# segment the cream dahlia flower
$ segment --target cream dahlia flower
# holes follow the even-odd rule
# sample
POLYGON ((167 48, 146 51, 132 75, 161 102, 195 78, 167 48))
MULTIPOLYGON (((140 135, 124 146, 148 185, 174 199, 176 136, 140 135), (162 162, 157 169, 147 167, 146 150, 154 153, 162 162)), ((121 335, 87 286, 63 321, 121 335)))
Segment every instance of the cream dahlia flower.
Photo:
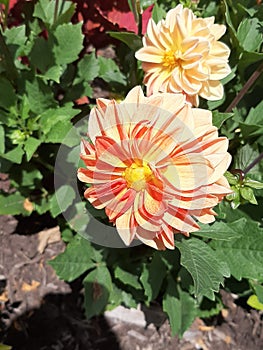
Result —
POLYGON ((147 95, 160 92, 184 93, 193 105, 198 106, 199 100, 198 95, 208 100, 220 100, 223 96, 223 87, 220 80, 227 76, 231 71, 228 62, 230 51, 226 45, 218 40, 225 32, 226 28, 224 25, 214 24, 214 17, 204 18, 197 18, 191 10, 179 5, 167 13, 166 19, 161 21, 156 25, 152 19, 149 20, 146 35, 143 39, 143 47, 134 54, 138 60, 142 61, 142 67, 145 72, 144 82, 147 87, 147 95))
POLYGON ((174 233, 181 233, 186 235, 199 229, 196 219, 203 223, 213 222, 215 213, 212 209, 227 194, 231 192, 227 180, 223 175, 228 168, 231 158, 227 152, 228 140, 224 137, 218 137, 217 128, 212 125, 211 111, 193 108, 187 103, 184 94, 163 93, 145 97, 140 87, 134 87, 120 104, 114 100, 98 99, 97 106, 91 111, 87 133, 92 142, 82 141, 81 158, 87 167, 78 169, 78 179, 91 185, 83 194, 96 209, 104 208, 110 222, 114 224, 120 236, 127 246, 135 239, 157 249, 174 248, 174 233))

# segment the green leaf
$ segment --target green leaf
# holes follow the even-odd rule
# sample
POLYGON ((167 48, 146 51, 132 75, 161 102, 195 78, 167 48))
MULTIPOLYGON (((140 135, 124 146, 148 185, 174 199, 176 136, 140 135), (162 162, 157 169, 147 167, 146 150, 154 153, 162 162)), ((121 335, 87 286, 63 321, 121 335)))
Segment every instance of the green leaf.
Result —
MULTIPOLYGON (((8 10, 10 0, 1 0, 0 3, 5 5, 5 8, 6 6, 8 10)), ((1 342, 0 344, 3 345, 1 342)))
POLYGON ((238 9, 240 12, 241 15, 242 11, 248 14, 249 14, 250 17, 253 17, 257 12, 258 11, 257 8, 253 7, 253 8, 246 7, 243 5, 239 3, 236 4, 238 9))
MULTIPOLYGON (((138 23, 139 19, 138 9, 136 5, 137 5, 136 0, 128 0, 128 2, 131 12, 133 13, 135 22, 138 23)), ((139 5, 141 5, 140 2, 139 5)))
POLYGON ((227 263, 230 269, 231 274, 238 280, 244 278, 257 279, 261 279, 263 275, 263 230, 259 227, 258 223, 249 220, 244 219, 236 221, 232 225, 236 225, 236 230, 243 234, 235 240, 228 241, 211 241, 210 245, 215 249, 219 258, 227 263))
POLYGON ((50 67, 43 75, 39 74, 37 76, 41 78, 46 82, 46 80, 52 80, 58 83, 60 82, 60 78, 63 72, 63 70, 61 66, 52 66, 54 67, 50 67))
POLYGON ((242 137, 243 135, 244 139, 254 138, 263 134, 263 126, 254 125, 250 124, 251 125, 244 123, 240 123, 240 128, 242 132, 242 137))
POLYGON ((255 292, 257 296, 260 303, 263 303, 263 286, 258 284, 256 281, 253 285, 252 285, 255 292))
POLYGON ((126 81, 125 76, 121 73, 119 68, 115 62, 111 59, 100 56, 98 59, 99 61, 100 67, 99 76, 107 82, 116 82, 125 85, 126 81))
POLYGON ((0 194, 0 215, 12 215, 27 214, 26 211, 23 206, 25 199, 20 193, 16 192, 16 193, 5 195, 0 194))
POLYGON ((56 40, 56 44, 53 50, 55 56, 56 64, 63 65, 71 63, 78 59, 78 56, 81 51, 83 47, 83 40, 84 36, 82 33, 82 24, 81 22, 75 25, 71 23, 64 24, 57 27, 54 32, 54 36, 56 40))
POLYGON ((213 125, 217 127, 218 128, 220 128, 224 122, 233 116, 233 113, 221 113, 217 110, 213 111, 213 117, 212 115, 213 121, 213 125))
POLYGON ((69 185, 62 185, 55 193, 51 199, 50 204, 50 211, 53 217, 55 217, 67 210, 73 202, 76 196, 76 194, 73 188, 69 185))
POLYGON ((248 305, 257 310, 263 310, 263 303, 261 303, 258 299, 257 295, 252 295, 248 298, 247 303, 248 305))
POLYGON ((5 131, 3 126, 1 124, 0 126, 0 154, 5 152, 5 131))
POLYGON ((215 223, 211 225, 199 224, 200 228, 200 230, 195 232, 192 232, 192 235, 197 236, 204 238, 210 239, 217 240, 229 241, 237 238, 241 236, 240 232, 239 232, 235 230, 236 226, 237 225, 233 224, 225 223, 221 221, 222 222, 215 222, 215 223))
POLYGON ((74 240, 71 241, 67 246, 65 251, 49 262, 49 263, 55 270, 59 278, 64 280, 70 282, 74 280, 80 276, 86 271, 95 267, 95 263, 92 259, 93 253, 93 248, 90 243, 90 242, 84 239, 79 236, 75 236, 74 240))
POLYGON ((163 251, 160 253, 162 257, 163 261, 167 267, 167 268, 169 271, 173 270, 177 270, 180 266, 180 255, 179 250, 170 250, 166 249, 168 250, 163 251))
POLYGON ((35 78, 32 82, 28 81, 26 81, 26 90, 29 103, 32 111, 38 114, 42 113, 48 109, 48 108, 55 107, 56 103, 51 89, 49 86, 45 85, 43 81, 42 82, 39 78, 35 78))
POLYGON ((67 122, 80 112, 80 110, 78 109, 73 109, 73 103, 68 103, 62 107, 57 108, 47 109, 40 115, 40 119, 41 129, 42 130, 44 134, 48 134, 52 129, 58 122, 67 122))
POLYGON ((176 245, 179 250, 181 254, 181 263, 188 271, 191 275, 193 279, 194 283, 194 292, 197 297, 201 296, 205 296, 213 301, 215 297, 214 292, 219 292, 219 285, 224 283, 224 277, 230 277, 229 270, 227 265, 222 258, 221 262, 217 256, 217 255, 213 249, 211 249, 209 245, 198 239, 194 238, 185 239, 180 242, 176 242, 176 245))
POLYGON ((58 16, 54 24, 56 26, 66 23, 70 22, 71 19, 74 14, 76 5, 75 3, 71 3, 71 1, 65 2, 67 1, 62 0, 62 6, 64 7, 63 9, 63 13, 60 11, 58 16), (65 4, 67 4, 66 8, 65 5, 65 4))
POLYGON ((87 81, 89 82, 99 75, 100 66, 99 61, 96 57, 94 52, 84 56, 79 62, 77 68, 78 66, 78 75, 76 79, 74 80, 74 84, 80 83, 82 81, 87 81))
POLYGON ((140 5, 143 10, 147 8, 153 4, 154 4, 155 0, 140 0, 140 5))
POLYGON ((164 279, 167 271, 165 265, 163 261, 160 257, 160 255, 155 253, 153 256, 152 260, 148 265, 144 264, 143 266, 143 270, 141 275, 140 280, 145 290, 145 294, 147 297, 147 301, 149 302, 153 300, 157 297, 159 293, 164 279), (158 271, 158 273, 155 272, 158 271))
POLYGON ((26 34, 26 27, 23 23, 23 25, 17 26, 15 26, 11 28, 6 28, 5 32, 4 30, 4 34, 5 40, 7 45, 11 45, 11 51, 13 51, 14 47, 18 48, 24 45, 27 39, 26 34))
POLYGON ((2 157, 0 154, 0 171, 3 173, 8 173, 12 165, 13 164, 9 161, 3 158, 2 157))
POLYGON ((50 67, 54 65, 55 65, 54 55, 52 51, 52 46, 50 42, 50 38, 49 40, 47 40, 42 37, 38 37, 35 41, 30 54, 30 62, 43 73, 44 72, 50 67))
POLYGON ((231 30, 232 34, 234 34, 235 37, 236 31, 232 21, 229 9, 227 0, 223 0, 224 9, 226 22, 231 30))
POLYGON ((237 209, 241 203, 240 192, 239 188, 232 186, 233 193, 227 195, 226 198, 230 203, 232 209, 237 209))
POLYGON ((10 175, 10 177, 12 180, 12 184, 14 184, 16 188, 17 187, 28 187, 34 189, 38 186, 43 177, 43 176, 39 170, 35 167, 33 166, 28 163, 23 166, 23 168, 14 166, 12 167, 12 171, 10 175))
POLYGON ((262 42, 262 35, 259 31, 259 26, 260 22, 259 22, 258 18, 245 18, 240 24, 237 30, 237 37, 241 44, 243 48, 247 51, 254 51, 258 50, 262 42))
POLYGON ((61 66, 56 64, 54 54, 52 50, 54 45, 54 41, 51 35, 47 40, 42 37, 38 37, 35 41, 30 54, 30 61, 33 66, 37 68, 40 72, 36 75, 44 80, 52 80, 59 83, 63 70, 61 66))
POLYGON ((124 270, 118 266, 117 266, 114 272, 114 275, 116 279, 120 280, 123 284, 128 285, 136 289, 142 289, 142 287, 138 280, 138 276, 135 275, 129 272, 124 270))
POLYGON ((119 40, 127 45, 131 50, 135 51, 139 50, 142 46, 142 41, 140 37, 134 33, 128 32, 116 32, 108 31, 107 34, 108 34, 112 37, 119 40))
POLYGON ((70 20, 74 12, 75 6, 68 1, 60 0, 53 1, 47 0, 39 0, 36 4, 34 10, 33 16, 38 18, 42 20, 45 24, 54 24, 55 14, 55 9, 57 5, 57 15, 55 23, 57 25, 70 20))
POLYGON ((26 154, 27 161, 31 161, 30 160, 40 144, 41 144, 41 141, 33 137, 29 137, 26 141, 24 145, 24 147, 26 154))
POLYGON ((156 24, 160 21, 166 17, 166 12, 163 7, 162 7, 155 2, 154 7, 152 13, 152 18, 156 24))
POLYGON ((248 187, 241 187, 240 189, 240 193, 243 198, 248 201, 252 204, 258 204, 253 192, 252 188, 248 187))
POLYGON ((177 287, 174 281, 170 275, 168 281, 168 285, 163 300, 163 309, 168 315, 171 327, 172 332, 172 336, 179 335, 179 337, 182 337, 184 332, 188 329, 193 322, 196 316, 196 305, 194 300, 188 293, 184 292, 179 289, 179 293, 177 293, 177 287))
POLYGON ((34 10, 33 16, 38 18, 42 20, 45 24, 49 24, 53 23, 54 15, 54 5, 55 5, 54 1, 46 0, 39 0, 36 4, 34 10))
POLYGON ((50 25, 55 24, 57 25, 69 21, 73 15, 75 6, 68 1, 58 0, 54 1, 46 0, 39 0, 36 4, 34 10, 33 16, 38 18, 42 20, 45 24, 49 24, 50 25), (55 21, 54 23, 55 15, 55 8, 57 5, 57 16, 55 21))
POLYGON ((98 315, 103 312, 108 302, 110 294, 112 290, 112 285, 111 276, 106 266, 100 265, 88 274, 85 278, 83 282, 85 291, 85 312, 87 317, 90 318, 95 315, 98 315))
POLYGON ((207 101, 208 109, 210 110, 214 110, 219 107, 224 103, 226 98, 225 95, 219 100, 211 101, 207 101))
POLYGON ((132 294, 128 293, 124 291, 122 291, 121 294, 121 298, 122 304, 123 304, 127 307, 131 308, 135 308, 137 307, 137 303, 135 299, 133 298, 132 294))
POLYGON ((34 211, 35 209, 37 213, 41 215, 45 213, 50 210, 50 202, 48 197, 46 195, 45 197, 41 197, 34 200, 34 211))
POLYGON ((263 53, 254 52, 250 52, 244 51, 243 55, 242 53, 242 58, 238 63, 238 70, 241 77, 244 78, 244 73, 246 72, 246 68, 247 68, 253 64, 258 62, 258 63, 263 60, 263 53))
POLYGON ((15 105, 17 98, 15 91, 13 87, 9 81, 3 77, 0 77, 0 92, 1 90, 0 99, 0 106, 7 109, 15 105))
POLYGON ((24 152, 22 148, 22 145, 19 145, 7 153, 0 155, 4 158, 14 163, 19 164, 22 162, 22 159, 24 152))
POLYGON ((203 310, 199 309, 197 312, 197 317, 199 317, 203 319, 211 319, 214 315, 217 318, 222 310, 224 309, 224 305, 223 307, 222 303, 217 303, 214 308, 208 309, 210 310, 205 309, 203 310))
POLYGON ((224 78, 221 81, 222 84, 225 85, 235 78, 236 76, 236 71, 237 67, 233 67, 235 68, 232 68, 231 72, 224 78))
POLYGON ((107 310, 111 310, 122 304, 123 304, 127 307, 132 308, 136 308, 137 306, 137 304, 133 297, 130 293, 124 292, 126 291, 119 289, 114 283, 112 287, 113 287, 109 297, 109 305, 107 306, 107 310))
POLYGON ((23 95, 21 99, 20 110, 21 118, 24 119, 24 120, 29 118, 30 108, 29 102, 27 96, 25 95, 23 95))
POLYGON ((42 23, 37 19, 39 18, 35 18, 33 19, 28 24, 29 28, 31 32, 35 39, 38 35, 40 35, 43 29, 42 28, 42 23))
POLYGON ((244 184, 244 185, 254 189, 263 189, 263 183, 258 181, 253 180, 248 178, 246 178, 244 184))
POLYGON ((88 234, 86 234, 86 232, 88 225, 90 221, 90 216, 84 211, 84 207, 82 202, 79 202, 72 207, 71 216, 68 221, 69 224, 74 230, 75 231, 82 234, 84 233, 89 238, 88 234))
POLYGON ((31 39, 33 39, 33 35, 28 35, 28 37, 26 31, 26 27, 24 24, 21 26, 13 27, 9 30, 5 30, 4 35, 6 38, 6 42, 8 46, 8 49, 14 61, 15 66, 20 69, 29 69, 23 64, 22 64, 19 58, 23 56, 27 56, 31 50, 34 41, 31 39))
POLYGON ((245 122, 246 124, 257 125, 263 125, 263 117, 262 113, 263 105, 263 101, 261 101, 254 109, 253 106, 250 110, 248 115, 246 119, 245 118, 245 122))
MULTIPOLYGON (((69 146, 72 146, 71 142, 72 140, 70 139, 64 140, 73 127, 72 123, 69 121, 60 121, 58 122, 57 122, 46 136, 45 141, 45 142, 54 143, 61 143, 65 144, 69 146)), ((73 145, 75 145, 75 142, 73 142, 73 145)))
POLYGON ((13 130, 10 134, 9 137, 12 141, 12 142, 14 145, 19 144, 23 144, 27 136, 25 132, 20 130, 20 129, 16 128, 18 129, 13 130))
POLYGON ((0 350, 10 350, 13 348, 11 346, 0 343, 0 350))
POLYGON ((91 97, 93 93, 93 91, 89 82, 84 81, 82 78, 78 77, 76 77, 76 78, 74 81, 74 85, 68 89, 67 90, 65 94, 64 99, 66 101, 73 101, 78 99, 84 96, 89 96, 91 97), (76 84, 75 83, 78 82, 78 81, 80 82, 76 84))
MULTIPOLYGON (((256 144, 252 145, 247 144, 238 149, 237 155, 236 153, 234 168, 239 169, 245 170, 246 168, 251 162, 254 159, 259 155, 258 149, 256 144)), ((257 169, 255 168, 257 167, 253 168, 253 171, 257 169)))
POLYGON ((69 243, 73 241, 74 239, 74 235, 71 229, 70 228, 66 228, 61 232, 61 236, 64 242, 69 243))
POLYGON ((239 181, 239 177, 236 175, 235 175, 228 171, 226 171, 224 175, 231 186, 232 185, 237 185, 239 181))

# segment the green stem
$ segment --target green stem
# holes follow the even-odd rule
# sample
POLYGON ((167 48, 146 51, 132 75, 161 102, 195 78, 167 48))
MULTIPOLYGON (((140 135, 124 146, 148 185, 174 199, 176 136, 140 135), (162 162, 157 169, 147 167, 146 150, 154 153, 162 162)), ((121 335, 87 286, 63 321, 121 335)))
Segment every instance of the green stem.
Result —
POLYGON ((53 174, 54 170, 54 166, 51 165, 41 160, 41 158, 35 157, 34 156, 33 161, 34 161, 43 166, 48 170, 52 172, 53 174))
POLYGON ((136 6, 138 17, 138 35, 141 36, 142 34, 142 10, 140 5, 140 1, 138 0, 136 0, 136 6))
POLYGON ((244 171, 244 174, 246 174, 257 164, 263 159, 263 152, 249 164, 244 171))
POLYGON ((18 77, 18 73, 13 61, 12 57, 4 39, 2 31, 0 29, 0 52, 4 57, 4 63, 6 70, 8 77, 9 75, 10 80, 14 82, 17 78, 18 77))
POLYGON ((129 81, 131 88, 137 85, 138 84, 137 79, 137 74, 136 74, 138 70, 137 67, 137 61, 135 57, 133 56, 131 59, 131 66, 132 70, 131 68, 129 76, 129 81))
POLYGON ((230 104, 226 110, 225 112, 228 113, 232 111, 234 107, 238 106, 237 105, 247 92, 249 89, 261 74, 263 71, 263 63, 262 63, 251 76, 248 80, 244 85, 232 102, 230 104))
POLYGON ((57 18, 58 12, 58 10, 59 0, 55 0, 55 4, 54 15, 54 23, 55 23, 57 18))
POLYGON ((0 5, 1 10, 0 11, 0 19, 1 23, 0 23, 4 32, 7 27, 7 20, 9 8, 9 0, 8 0, 6 4, 5 2, 5 5, 0 5), (3 6, 5 7, 3 10, 3 6))
POLYGON ((4 25, 3 29, 5 30, 7 27, 7 21, 9 9, 10 3, 9 5, 10 1, 11 0, 9 0, 6 5, 5 7, 4 16, 4 25))
POLYGON ((0 25, 1 25, 4 32, 5 27, 5 20, 4 15, 5 17, 3 9, 1 8, 1 4, 0 7, 0 25))

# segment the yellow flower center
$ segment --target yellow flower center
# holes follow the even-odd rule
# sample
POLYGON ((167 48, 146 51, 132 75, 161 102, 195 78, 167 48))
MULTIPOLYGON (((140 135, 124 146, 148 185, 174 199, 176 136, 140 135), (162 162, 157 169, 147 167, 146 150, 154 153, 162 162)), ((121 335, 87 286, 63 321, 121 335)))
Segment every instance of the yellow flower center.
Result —
POLYGON ((169 51, 164 53, 163 60, 163 66, 169 68, 167 69, 172 70, 178 65, 180 65, 180 60, 181 62, 180 56, 180 52, 178 51, 176 52, 172 50, 169 51))
POLYGON ((136 191, 140 191, 144 189, 146 185, 146 183, 152 179, 153 175, 152 171, 151 170, 148 165, 144 162, 140 163, 142 164, 133 163, 130 167, 126 168, 124 172, 123 171, 123 176, 127 183, 127 186, 136 190, 136 191))

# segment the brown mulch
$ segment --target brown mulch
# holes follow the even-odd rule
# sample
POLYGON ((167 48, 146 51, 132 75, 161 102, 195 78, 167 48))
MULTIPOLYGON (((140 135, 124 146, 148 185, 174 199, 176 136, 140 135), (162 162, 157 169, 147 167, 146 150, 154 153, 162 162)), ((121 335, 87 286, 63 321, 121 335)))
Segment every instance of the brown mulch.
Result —
MULTIPOLYGON (((244 308, 237 304, 234 295, 221 291, 225 308, 219 316, 205 321, 197 318, 189 330, 185 332, 184 337, 180 339, 171 336, 170 327, 165 315, 160 311, 148 310, 149 315, 155 315, 145 327, 100 316, 89 320, 85 319, 83 307, 83 294, 82 285, 80 279, 70 284, 58 279, 54 271, 47 262, 65 249, 65 244, 61 239, 59 229, 55 221, 46 215, 40 216, 32 215, 26 218, 9 216, 0 216, 0 343, 11 345, 13 350, 112 350, 191 350, 195 349, 204 350, 263 350, 263 320, 262 313, 244 308)), ((4 192, 10 192, 10 185, 7 174, 0 174, 0 189, 4 192)))
POLYGON ((180 341, 177 337, 171 337, 169 324, 166 320, 159 328, 152 323, 145 328, 122 322, 109 322, 102 316, 86 321, 83 311, 83 294, 80 280, 70 284, 59 280, 47 261, 64 250, 65 245, 60 239, 58 227, 48 227, 47 217, 32 223, 29 218, 18 221, 13 216, 0 216, 0 311, 1 315, 0 330, 0 342, 11 345, 13 349, 22 350, 97 350, 101 349, 138 350, 189 350, 193 349, 214 350, 242 350, 249 349, 258 350, 263 349, 263 327, 262 314, 253 310, 248 311, 235 303, 233 296, 226 292, 222 291, 223 300, 226 307, 223 313, 208 324, 198 318, 180 341))

